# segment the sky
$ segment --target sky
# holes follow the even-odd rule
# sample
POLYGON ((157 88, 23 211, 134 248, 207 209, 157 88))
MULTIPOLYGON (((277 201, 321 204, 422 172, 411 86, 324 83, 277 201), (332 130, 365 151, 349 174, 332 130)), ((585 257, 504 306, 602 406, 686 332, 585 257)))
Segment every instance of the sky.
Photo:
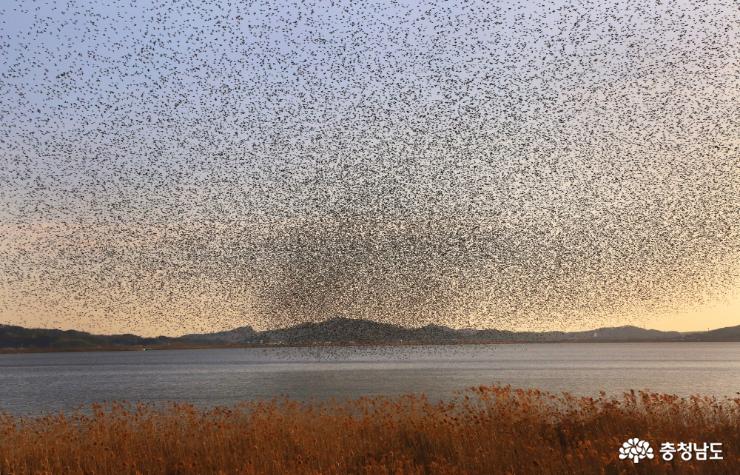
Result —
POLYGON ((551 330, 570 330, 627 324, 688 331, 740 324, 740 11, 735 1, 415 2, 59 1, 7 0, 0 9, 0 323, 149 335, 217 331, 245 325, 266 329, 342 315, 413 326, 435 323, 458 327, 551 330))

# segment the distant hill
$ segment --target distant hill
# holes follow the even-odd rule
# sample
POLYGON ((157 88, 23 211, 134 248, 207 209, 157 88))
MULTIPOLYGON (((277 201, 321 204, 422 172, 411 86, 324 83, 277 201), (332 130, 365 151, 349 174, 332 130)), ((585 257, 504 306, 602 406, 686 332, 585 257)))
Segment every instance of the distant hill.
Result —
POLYGON ((739 326, 727 327, 711 330, 704 332, 690 333, 685 336, 685 340, 690 341, 740 341, 740 324, 739 326))
POLYGON ((666 332, 630 326, 603 328, 580 332, 516 332, 491 329, 482 330, 468 329, 457 329, 436 325, 429 325, 419 328, 410 328, 364 320, 339 317, 316 323, 308 323, 282 329, 259 332, 255 336, 257 342, 267 344, 370 343, 462 343, 485 342, 547 342, 570 341, 648 341, 681 340, 684 336, 678 332, 666 332))
POLYGON ((207 343, 211 342, 222 343, 240 343, 252 341, 257 333, 252 327, 246 326, 231 330, 219 332, 203 334, 194 334, 184 335, 178 339, 182 341, 207 343))
POLYGON ((360 319, 338 317, 316 323, 305 323, 285 328, 263 331, 256 331, 248 326, 215 333, 185 335, 180 337, 161 337, 150 338, 127 334, 121 335, 97 335, 73 330, 29 329, 17 326, 0 325, 0 350, 19 351, 93 350, 97 349, 176 348, 245 345, 278 345, 375 344, 438 344, 512 342, 610 342, 665 341, 740 341, 740 325, 703 332, 681 333, 644 329, 633 326, 611 327, 578 332, 518 332, 490 329, 455 329, 438 325, 429 325, 418 328, 412 328, 360 319))
POLYGON ((44 350, 67 349, 93 349, 113 347, 123 347, 152 346, 165 344, 176 339, 166 337, 146 338, 131 334, 115 335, 96 335, 85 332, 70 330, 42 329, 29 329, 18 326, 0 325, 0 349, 35 349, 44 350))
POLYGON ((365 320, 355 320, 344 318, 334 318, 318 323, 306 323, 282 329, 270 330, 259 333, 256 338, 259 343, 278 344, 334 343, 361 343, 384 342, 398 342, 408 338, 411 334, 412 330, 399 326, 365 320))
POLYGON ((596 340, 617 341, 635 341, 678 340, 682 339, 682 333, 673 331, 668 332, 643 328, 632 326, 623 326, 619 327, 606 327, 588 331, 574 332, 545 332, 538 335, 550 341, 592 341, 596 340))

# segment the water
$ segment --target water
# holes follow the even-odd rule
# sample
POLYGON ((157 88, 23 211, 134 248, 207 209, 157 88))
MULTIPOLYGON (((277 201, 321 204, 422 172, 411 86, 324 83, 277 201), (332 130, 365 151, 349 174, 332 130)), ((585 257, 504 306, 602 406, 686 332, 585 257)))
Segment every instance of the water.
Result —
POLYGON ((239 401, 286 396, 297 399, 338 398, 425 392, 432 399, 450 398, 456 391, 475 385, 499 383, 579 394, 594 394, 601 389, 613 395, 634 388, 685 395, 697 393, 733 397, 740 388, 740 343, 570 343, 450 346, 225 349, 119 352, 13 354, 0 355, 0 410, 22 414, 35 414, 63 409, 68 410, 95 402, 118 400, 155 402, 175 400, 204 405, 232 404, 239 401))

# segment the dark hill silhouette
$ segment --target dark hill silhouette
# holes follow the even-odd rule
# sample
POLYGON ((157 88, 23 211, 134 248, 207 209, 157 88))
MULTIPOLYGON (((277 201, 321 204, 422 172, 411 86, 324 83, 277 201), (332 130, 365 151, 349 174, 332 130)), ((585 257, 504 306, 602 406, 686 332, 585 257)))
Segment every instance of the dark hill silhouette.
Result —
POLYGON ((685 339, 689 341, 740 341, 740 325, 737 326, 721 328, 704 332, 691 333, 686 335, 685 339))
POLYGON ((610 327, 578 332, 516 332, 492 329, 455 329, 438 325, 429 325, 418 328, 408 328, 397 325, 366 320, 338 317, 316 323, 305 323, 289 327, 259 332, 248 326, 215 333, 186 335, 179 337, 159 337, 151 338, 128 334, 118 335, 98 335, 72 330, 40 329, 29 329, 17 326, 0 325, 0 350, 39 350, 43 351, 70 350, 155 348, 178 348, 198 346, 261 345, 379 344, 438 344, 504 342, 614 342, 647 341, 740 341, 740 326, 722 328, 710 331, 685 333, 644 329, 633 326, 610 327))
POLYGON ((190 342, 213 343, 240 343, 253 340, 257 333, 251 326, 244 326, 231 330, 219 332, 203 334, 191 334, 180 337, 178 339, 190 342))
POLYGON ((35 349, 44 350, 67 349, 95 349, 103 347, 121 347, 152 346, 166 344, 176 340, 175 338, 165 337, 148 338, 130 334, 112 335, 96 335, 85 332, 73 330, 41 329, 29 329, 18 326, 0 325, 0 349, 35 349))

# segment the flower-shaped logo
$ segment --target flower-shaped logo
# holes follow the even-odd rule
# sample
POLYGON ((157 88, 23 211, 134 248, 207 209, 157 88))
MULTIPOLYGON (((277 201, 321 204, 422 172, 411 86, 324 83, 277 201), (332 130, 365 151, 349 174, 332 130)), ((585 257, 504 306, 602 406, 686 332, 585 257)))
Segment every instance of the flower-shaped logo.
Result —
POLYGON ((629 458, 635 463, 637 463, 644 458, 653 459, 654 455, 653 450, 648 442, 637 438, 631 438, 624 442, 619 449, 619 458, 622 460, 629 458))

